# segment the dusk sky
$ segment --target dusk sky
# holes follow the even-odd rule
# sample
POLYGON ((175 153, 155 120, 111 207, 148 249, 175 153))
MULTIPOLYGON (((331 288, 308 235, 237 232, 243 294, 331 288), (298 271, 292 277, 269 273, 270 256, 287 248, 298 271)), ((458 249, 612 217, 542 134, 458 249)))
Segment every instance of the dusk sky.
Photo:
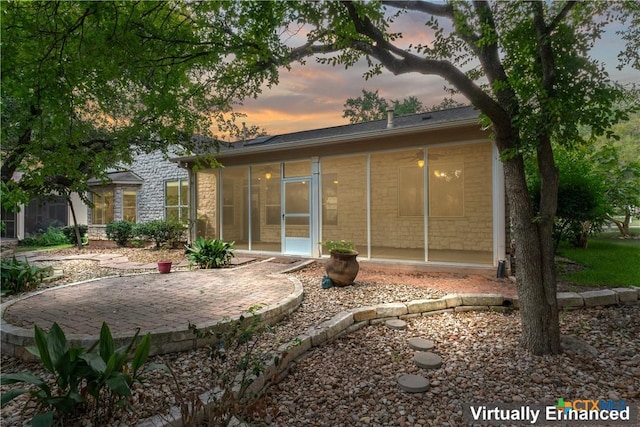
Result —
MULTIPOLYGON (((244 120, 248 125, 255 125, 266 130, 271 135, 347 124, 348 120, 342 117, 344 104, 347 99, 361 96, 363 88, 370 91, 379 90, 379 94, 387 100, 400 99, 415 96, 427 107, 440 103, 447 94, 443 89, 447 82, 438 76, 428 76, 415 73, 395 76, 384 69, 383 74, 367 81, 362 77, 366 67, 362 60, 360 65, 345 70, 343 66, 334 67, 316 63, 313 58, 309 58, 306 65, 294 64, 291 71, 282 70, 279 84, 271 89, 265 88, 258 98, 247 100, 236 110, 248 114, 244 120)), ((640 82, 638 72, 629 68, 622 71, 616 70, 617 54, 623 47, 617 36, 605 38, 599 41, 593 56, 605 63, 613 79, 623 83, 640 82)), ((410 27, 424 30, 422 14, 412 14, 404 17, 403 28, 405 35, 410 27)), ((466 103, 467 99, 457 95, 456 100, 466 103)))

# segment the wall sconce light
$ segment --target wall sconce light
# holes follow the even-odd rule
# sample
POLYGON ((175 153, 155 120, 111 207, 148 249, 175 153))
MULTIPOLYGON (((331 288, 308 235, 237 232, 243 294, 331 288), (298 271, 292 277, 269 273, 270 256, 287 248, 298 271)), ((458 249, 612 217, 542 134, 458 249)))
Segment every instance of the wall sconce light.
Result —
POLYGON ((268 180, 272 178, 272 174, 271 169, 269 166, 266 170, 265 174, 265 178, 268 180))
POLYGON ((424 167, 425 162, 424 159, 418 159, 417 163, 420 168, 424 167))

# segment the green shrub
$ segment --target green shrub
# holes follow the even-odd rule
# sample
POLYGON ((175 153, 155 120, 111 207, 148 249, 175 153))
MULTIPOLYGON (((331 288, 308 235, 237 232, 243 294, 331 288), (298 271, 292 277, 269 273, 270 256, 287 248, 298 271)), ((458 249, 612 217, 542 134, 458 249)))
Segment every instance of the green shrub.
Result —
POLYGON ((183 224, 174 220, 154 220, 137 225, 136 230, 136 235, 154 241, 157 249, 166 243, 172 247, 183 238, 185 228, 183 224))
POLYGON ((206 269, 223 267, 229 265, 234 255, 233 250, 233 246, 235 242, 228 243, 219 239, 211 240, 199 237, 190 245, 186 245, 186 256, 191 264, 198 264, 200 268, 206 269))
POLYGON ((15 256, 11 259, 2 259, 0 263, 0 287, 3 291, 22 292, 32 290, 40 284, 45 274, 46 269, 30 265, 28 261, 18 261, 15 256))
POLYGON ((135 223, 130 222, 126 221, 112 221, 106 225, 105 233, 108 239, 114 241, 119 246, 125 246, 135 235, 135 223))
MULTIPOLYGON (((73 225, 67 226, 62 228, 62 231, 66 237, 69 243, 73 244, 77 244, 75 231, 75 227, 73 225)), ((81 238, 84 240, 84 238, 88 232, 88 226, 83 224, 78 224, 78 226, 81 238)))
POLYGON ((53 246, 67 244, 68 242, 67 238, 63 232, 62 228, 56 227, 49 227, 45 232, 35 233, 31 236, 27 237, 20 242, 20 245, 25 246, 53 246))
POLYGON ((127 346, 115 349, 112 335, 106 323, 102 324, 99 340, 87 351, 80 347, 70 347, 64 333, 56 322, 47 333, 36 325, 34 325, 35 347, 27 347, 28 351, 35 355, 55 378, 55 386, 29 372, 13 373, 4 373, 0 379, 0 384, 5 385, 24 383, 34 385, 35 389, 14 388, 1 396, 2 406, 21 395, 27 393, 40 404, 41 411, 32 418, 32 425, 53 426, 55 413, 59 418, 77 415, 81 408, 93 408, 96 421, 101 415, 110 416, 115 407, 122 407, 132 394, 131 385, 140 380, 141 368, 148 356, 150 347, 150 333, 144 336, 134 350, 133 346, 138 337, 139 329, 127 346))

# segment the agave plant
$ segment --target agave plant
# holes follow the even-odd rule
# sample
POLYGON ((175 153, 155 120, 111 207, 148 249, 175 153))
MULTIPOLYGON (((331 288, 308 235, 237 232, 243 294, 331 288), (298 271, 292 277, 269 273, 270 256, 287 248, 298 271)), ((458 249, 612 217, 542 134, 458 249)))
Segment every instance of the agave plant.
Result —
POLYGON ((219 239, 211 240, 199 237, 190 245, 186 245, 186 256, 191 264, 196 264, 201 268, 205 269, 216 268, 220 268, 229 265, 234 256, 233 249, 234 242, 225 242, 219 239))

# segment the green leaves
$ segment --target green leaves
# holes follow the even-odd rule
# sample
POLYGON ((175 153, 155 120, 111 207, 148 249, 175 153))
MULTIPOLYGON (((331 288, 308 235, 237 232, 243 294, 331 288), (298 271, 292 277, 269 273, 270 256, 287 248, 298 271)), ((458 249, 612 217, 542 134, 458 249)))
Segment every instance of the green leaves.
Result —
POLYGON ((56 388, 52 389, 46 381, 28 372, 3 374, 0 378, 1 385, 25 383, 35 386, 35 390, 23 388, 12 389, 1 396, 2 406, 23 394, 28 393, 39 402, 44 410, 53 410, 37 414, 32 420, 32 425, 52 426, 54 411, 62 418, 67 414, 75 414, 79 409, 80 404, 92 403, 97 409, 103 401, 108 405, 124 403, 132 394, 131 388, 132 382, 140 380, 139 374, 149 355, 151 342, 151 337, 148 333, 138 342, 139 329, 127 344, 117 349, 108 325, 104 322, 101 328, 99 341, 87 351, 80 347, 70 347, 64 333, 56 322, 49 331, 45 331, 36 325, 34 331, 36 346, 28 348, 31 353, 38 357, 46 369, 55 375, 56 388), (88 395, 94 399, 90 403, 78 390, 80 384, 85 384, 88 395))
POLYGON ((219 268, 229 265, 234 255, 233 250, 233 246, 235 242, 225 242, 219 239, 210 240, 200 237, 190 245, 185 246, 186 257, 191 264, 198 264, 200 268, 208 269, 209 268, 219 268))

